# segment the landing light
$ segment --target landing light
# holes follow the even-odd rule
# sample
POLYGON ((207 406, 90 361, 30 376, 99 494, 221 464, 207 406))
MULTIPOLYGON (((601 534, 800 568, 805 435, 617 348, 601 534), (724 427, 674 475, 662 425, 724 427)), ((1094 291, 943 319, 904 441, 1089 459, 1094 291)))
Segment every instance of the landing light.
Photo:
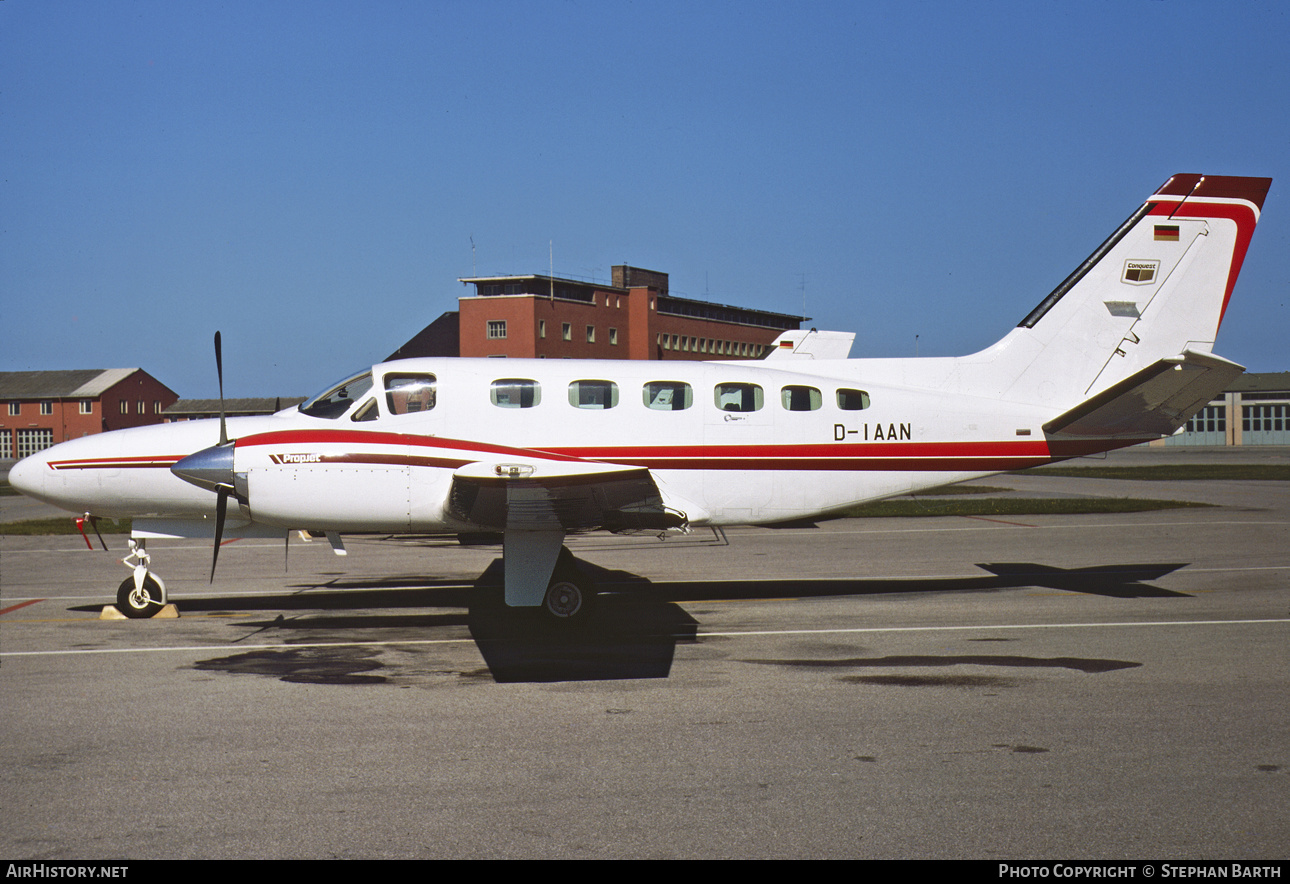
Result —
POLYGON ((494 465, 494 473, 499 477, 512 479, 519 478, 526 478, 532 475, 534 471, 534 466, 525 464, 498 464, 494 465))

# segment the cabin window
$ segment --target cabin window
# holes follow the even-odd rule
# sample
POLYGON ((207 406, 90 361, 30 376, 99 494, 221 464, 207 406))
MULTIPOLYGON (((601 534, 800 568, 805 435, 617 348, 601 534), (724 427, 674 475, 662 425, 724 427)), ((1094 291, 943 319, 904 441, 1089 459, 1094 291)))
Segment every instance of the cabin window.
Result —
POLYGON ((529 408, 538 405, 541 399, 540 383, 534 380, 509 378, 496 380, 491 385, 491 400, 494 405, 505 408, 529 408))
POLYGON ((820 390, 811 386, 795 385, 790 385, 782 388, 781 395, 784 409, 791 411, 810 411, 819 410, 822 406, 822 395, 820 390))
POLYGON ((868 392, 852 389, 837 389, 837 403, 839 409, 850 411, 864 410, 870 407, 870 398, 868 392))
POLYGON ((384 380, 387 408, 391 415, 400 415, 428 411, 436 406, 436 375, 425 373, 416 374, 394 374, 386 375, 384 380))
POLYGON ((298 407, 299 411, 310 416, 327 419, 337 419, 347 412, 359 398, 371 388, 373 381, 370 371, 366 371, 348 378, 307 400, 298 407))
POLYGON ((350 419, 355 422, 364 422, 377 420, 379 417, 379 411, 377 407, 377 402, 375 398, 370 398, 359 407, 350 419))
POLYGON ((657 381, 646 383, 643 387, 643 400, 646 407, 655 410, 683 410, 691 407, 693 400, 693 393, 692 388, 688 383, 672 381, 657 381))
POLYGON ((619 394, 618 385, 612 381, 602 380, 581 380, 570 383, 568 390, 568 399, 571 406, 584 409, 607 409, 615 407, 619 400, 619 394))
POLYGON ((758 385, 749 383, 727 383, 717 385, 714 390, 714 399, 717 409, 726 412, 754 412, 763 408, 764 400, 763 388, 758 385))

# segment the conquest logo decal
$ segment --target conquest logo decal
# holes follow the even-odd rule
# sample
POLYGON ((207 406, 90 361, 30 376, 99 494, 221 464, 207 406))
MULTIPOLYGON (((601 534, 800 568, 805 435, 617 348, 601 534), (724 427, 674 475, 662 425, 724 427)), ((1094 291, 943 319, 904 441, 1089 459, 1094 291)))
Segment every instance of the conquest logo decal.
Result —
POLYGON ((318 463, 322 462, 322 456, 318 454, 309 453, 311 454, 270 454, 269 457, 272 462, 279 465, 292 464, 318 463))
POLYGON ((1135 285, 1149 284, 1154 282, 1160 265, 1159 260, 1137 260, 1131 259, 1125 261, 1124 270, 1120 282, 1135 285))

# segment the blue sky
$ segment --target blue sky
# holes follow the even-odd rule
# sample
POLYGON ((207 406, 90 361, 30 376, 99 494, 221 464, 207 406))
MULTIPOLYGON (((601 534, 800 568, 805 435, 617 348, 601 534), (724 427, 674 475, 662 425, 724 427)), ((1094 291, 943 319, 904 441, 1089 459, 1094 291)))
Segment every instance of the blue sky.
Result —
POLYGON ((556 274, 607 279, 614 263, 670 272, 673 293, 790 313, 806 312, 817 326, 858 332, 854 355, 905 356, 967 354, 1007 332, 1168 176, 1176 172, 1269 176, 1275 179, 1215 351, 1256 371, 1289 370, 1290 202, 1282 197, 1290 180, 1290 4, 1123 0, 1116 2, 831 3, 603 2, 41 2, 0 2, 0 274, 4 370, 142 366, 186 398, 215 395, 211 335, 223 330, 226 395, 303 395, 388 353, 466 294, 458 276, 546 272, 552 247, 556 274))

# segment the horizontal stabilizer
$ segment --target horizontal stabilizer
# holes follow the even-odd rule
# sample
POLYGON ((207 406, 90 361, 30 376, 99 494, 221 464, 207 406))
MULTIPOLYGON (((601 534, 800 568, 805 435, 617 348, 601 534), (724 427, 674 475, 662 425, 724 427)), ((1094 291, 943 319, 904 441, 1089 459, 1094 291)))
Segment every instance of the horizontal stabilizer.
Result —
POLYGON ((784 332, 776 339, 765 359, 770 360, 779 360, 790 358, 816 360, 839 360, 848 358, 856 333, 848 332, 793 329, 784 332))
POLYGON ((1245 370, 1242 366, 1211 354, 1186 351, 1180 355, 1157 361, 1043 425, 1046 434, 1066 437, 1135 438, 1171 435, 1223 390, 1245 370))

